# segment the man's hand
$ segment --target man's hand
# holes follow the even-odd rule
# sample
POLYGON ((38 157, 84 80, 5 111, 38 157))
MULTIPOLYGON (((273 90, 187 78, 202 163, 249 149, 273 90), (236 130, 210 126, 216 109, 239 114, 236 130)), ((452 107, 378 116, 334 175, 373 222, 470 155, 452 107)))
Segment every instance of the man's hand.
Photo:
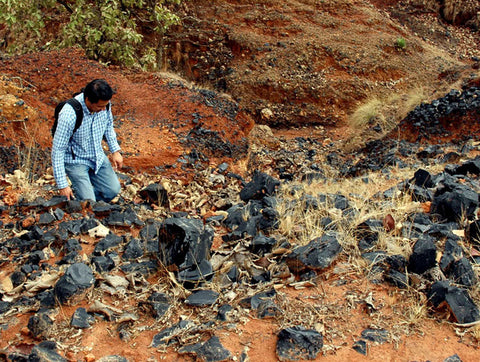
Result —
POLYGON ((59 190, 60 195, 65 196, 66 196, 68 200, 70 200, 74 198, 74 195, 72 189, 69 187, 64 188, 59 190))
POLYGON ((123 158, 119 151, 115 152, 111 155, 112 158, 113 168, 116 170, 123 167, 123 158))

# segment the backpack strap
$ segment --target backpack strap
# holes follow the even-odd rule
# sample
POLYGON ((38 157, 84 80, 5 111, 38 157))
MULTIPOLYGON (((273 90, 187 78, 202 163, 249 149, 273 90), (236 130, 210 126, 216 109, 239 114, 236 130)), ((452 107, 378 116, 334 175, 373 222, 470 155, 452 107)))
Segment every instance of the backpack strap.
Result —
POLYGON ((83 111, 82 106, 80 102, 74 98, 72 98, 65 101, 63 101, 56 106, 54 113, 54 122, 51 130, 52 136, 54 136, 57 128, 59 114, 60 112, 63 108, 66 103, 70 104, 74 110, 76 115, 76 119, 74 128, 71 137, 73 137, 73 135, 77 129, 81 126, 83 119, 83 111))
MULTIPOLYGON (((70 142, 72 139, 74 134, 81 125, 83 120, 83 111, 81 103, 75 98, 72 98, 67 100, 60 103, 55 109, 54 118, 55 118, 53 127, 52 128, 52 136, 54 136, 56 129, 58 121, 58 117, 61 110, 67 102, 74 110, 76 115, 76 119, 74 128, 72 133, 70 137, 70 142)), ((73 147, 72 146, 71 151, 73 159, 75 159, 75 155, 73 151, 73 147)))
POLYGON ((76 114, 76 121, 72 134, 72 136, 81 125, 83 120, 83 111, 81 103, 76 99, 75 98, 71 98, 66 101, 66 103, 70 104, 74 110, 76 114))

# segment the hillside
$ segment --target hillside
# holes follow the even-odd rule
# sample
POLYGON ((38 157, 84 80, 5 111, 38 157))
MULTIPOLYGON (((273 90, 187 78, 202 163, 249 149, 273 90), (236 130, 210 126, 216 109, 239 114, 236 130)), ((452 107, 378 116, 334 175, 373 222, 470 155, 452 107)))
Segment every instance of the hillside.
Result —
MULTIPOLYGON (((478 70, 479 49, 478 34, 467 28, 454 27, 440 17, 440 7, 436 1, 357 1, 345 0, 323 1, 227 1, 198 1, 185 4, 185 17, 182 26, 167 38, 168 67, 197 83, 213 85, 217 91, 223 91, 231 95, 257 122, 277 126, 321 125, 328 127, 342 125, 355 109, 370 98, 377 97, 386 102, 392 95, 403 96, 413 92, 422 92, 428 101, 441 96, 452 88, 458 88, 478 70), (405 48, 399 48, 396 44, 399 39, 405 39, 405 48)), ((401 99, 396 109, 403 111, 406 105, 401 99)), ((475 8, 470 7, 470 11, 475 13, 475 8)))
POLYGON ((475 322, 480 301, 479 245, 468 229, 478 222, 480 102, 480 50, 478 2, 465 0, 455 9, 456 1, 275 0, 194 0, 178 6, 183 23, 166 34, 164 71, 152 73, 103 64, 87 59, 82 50, 73 48, 14 56, 0 55, 0 360, 12 361, 26 359, 82 361, 288 361, 278 343, 281 334, 298 325, 308 328, 294 353, 320 361, 477 361, 480 344, 480 326, 475 322), (54 105, 78 91, 92 78, 107 78, 116 92, 111 104, 126 166, 119 173, 123 187, 120 197, 110 206, 58 200, 50 168, 51 125, 54 105), (297 254, 311 242, 325 242, 336 249, 324 264, 311 266, 297 254), (452 280, 448 290, 473 302, 456 308, 450 299, 432 306, 431 287, 452 280), (412 265, 415 258, 427 263, 415 247, 418 238, 430 246, 436 240, 428 272, 412 265), (354 122, 356 111, 373 103, 376 109, 365 122, 354 122), (450 198, 438 206, 443 192, 452 197, 465 196, 459 205, 450 198), (202 250, 184 250, 197 240, 202 250), (189 253, 206 257, 192 262, 189 253), (451 205, 457 214, 448 219, 451 205), (168 202, 159 202, 163 191, 168 202))

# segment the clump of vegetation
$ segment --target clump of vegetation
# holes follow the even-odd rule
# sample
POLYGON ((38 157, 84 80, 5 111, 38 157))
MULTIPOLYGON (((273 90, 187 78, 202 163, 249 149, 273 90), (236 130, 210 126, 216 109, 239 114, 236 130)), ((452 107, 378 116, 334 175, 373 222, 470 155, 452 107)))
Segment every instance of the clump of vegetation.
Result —
MULTIPOLYGON (((386 252, 387 255, 401 255, 408 260, 413 250, 415 238, 409 236, 408 224, 413 214, 424 212, 419 202, 413 201, 410 194, 400 190, 395 190, 395 185, 410 177, 415 168, 407 168, 401 169, 394 168, 387 174, 380 171, 369 174, 367 178, 335 178, 331 177, 309 183, 297 183, 281 185, 279 193, 277 209, 282 216, 279 222, 278 232, 294 245, 304 245, 328 232, 334 230, 343 249, 342 255, 337 262, 335 273, 347 276, 355 275, 352 279, 365 281, 375 277, 378 272, 371 263, 362 257, 363 250, 359 247, 358 226, 368 220, 383 221, 384 229, 378 229, 378 242, 367 251, 386 252), (332 203, 336 196, 345 197, 348 201, 348 209, 340 210, 332 203), (387 189, 393 190, 388 198, 378 197, 387 189), (389 217, 393 222, 390 226, 385 226, 389 217)), ((393 334, 407 334, 421 327, 428 316, 428 305, 426 295, 415 286, 409 285, 404 289, 393 292, 395 298, 403 302, 393 305, 389 313, 385 310, 377 312, 380 325, 384 325, 386 317, 392 318, 389 322, 393 334)), ((429 172, 436 173, 442 169, 439 165, 427 166, 429 172)), ((362 283, 359 291, 369 292, 368 283, 362 283)), ((478 289, 472 293, 473 299, 478 300, 478 289)))
POLYGON ((427 99, 426 92, 423 87, 415 87, 403 94, 392 94, 387 97, 372 96, 357 107, 348 119, 350 128, 354 130, 352 138, 346 142, 346 150, 352 150, 365 145, 369 141, 382 138, 394 129, 398 124, 402 120, 417 106, 427 99))
POLYGON ((350 121, 350 125, 355 129, 364 129, 370 125, 374 123, 385 123, 385 118, 381 112, 383 105, 383 101, 376 97, 374 97, 369 99, 358 107, 351 116, 350 121))
POLYGON ((80 0, 71 1, 43 0, 34 1, 26 0, 11 1, 7 0, 0 0, 0 32, 4 33, 0 40, 0 46, 12 53, 22 53, 40 49, 45 50, 74 46, 81 46, 90 58, 104 62, 132 66, 139 66, 145 69, 158 69, 162 63, 162 40, 166 29, 179 22, 179 18, 171 9, 173 5, 181 3, 182 0, 159 0, 155 1, 131 0, 100 0, 96 1, 80 0), (148 34, 151 47, 145 46, 145 38, 144 34, 148 34))
POLYGON ((395 47, 402 50, 406 49, 407 43, 406 45, 406 40, 402 37, 400 37, 396 39, 395 43, 395 47))

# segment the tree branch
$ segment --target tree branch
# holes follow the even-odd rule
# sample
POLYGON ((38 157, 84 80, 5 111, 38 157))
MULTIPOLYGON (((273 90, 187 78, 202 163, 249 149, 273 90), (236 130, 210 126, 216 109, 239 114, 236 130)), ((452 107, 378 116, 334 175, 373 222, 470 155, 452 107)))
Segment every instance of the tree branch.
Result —
POLYGON ((57 0, 57 3, 59 3, 65 7, 67 11, 71 14, 73 13, 73 11, 70 7, 65 1, 61 0, 57 0))

